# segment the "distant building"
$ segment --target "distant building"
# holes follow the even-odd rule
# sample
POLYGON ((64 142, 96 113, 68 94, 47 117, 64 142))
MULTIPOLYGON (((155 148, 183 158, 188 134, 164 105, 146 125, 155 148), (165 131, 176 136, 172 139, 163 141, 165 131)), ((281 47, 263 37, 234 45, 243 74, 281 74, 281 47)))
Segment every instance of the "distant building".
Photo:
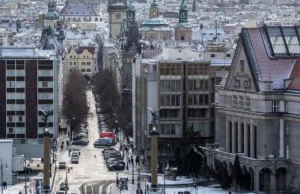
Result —
POLYGON ((139 30, 142 37, 142 38, 147 39, 151 39, 160 40, 158 39, 165 40, 170 40, 171 38, 171 30, 169 27, 168 23, 163 19, 159 17, 159 11, 158 4, 153 0, 149 9, 149 19, 147 19, 140 24, 139 30))
POLYGON ((78 48, 71 48, 67 55, 67 67, 69 71, 70 72, 76 70, 74 69, 78 69, 83 75, 86 75, 90 77, 96 74, 98 70, 97 69, 98 65, 97 64, 97 48, 95 47, 80 47, 78 48))
POLYGON ((95 10, 93 6, 89 4, 83 3, 85 2, 77 3, 70 3, 67 1, 66 0, 66 4, 60 12, 60 20, 66 22, 70 21, 85 22, 100 22, 101 17, 100 16, 95 10))
POLYGON ((48 126, 51 136, 56 138, 58 134, 58 77, 58 62, 55 57, 44 55, 34 48, 2 47, 0 51, 0 101, 3 102, 0 108, 0 139, 12 139, 18 154, 26 154, 26 157, 31 158, 43 158, 43 134, 45 125, 42 119, 43 117, 39 110, 48 110, 53 109, 53 115, 49 116, 48 121, 49 121, 48 126))

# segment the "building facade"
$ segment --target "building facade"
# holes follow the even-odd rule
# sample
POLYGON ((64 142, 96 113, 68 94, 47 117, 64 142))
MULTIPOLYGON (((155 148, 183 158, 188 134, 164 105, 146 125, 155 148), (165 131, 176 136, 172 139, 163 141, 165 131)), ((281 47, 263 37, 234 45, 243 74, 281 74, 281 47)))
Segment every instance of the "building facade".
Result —
POLYGON ((97 62, 97 48, 95 47, 80 47, 78 48, 71 48, 67 55, 67 63, 69 72, 73 71, 74 69, 78 69, 82 74, 90 77, 96 74, 98 70, 97 67, 98 67, 97 62))
POLYGON ((109 14, 109 38, 113 41, 120 37, 122 23, 126 13, 127 5, 127 1, 125 0, 109 0, 107 10, 109 14))
POLYGON ((16 147, 18 155, 26 153, 26 157, 31 158, 43 158, 43 133, 45 125, 42 119, 43 115, 39 111, 40 109, 45 110, 49 110, 53 109, 53 115, 49 116, 48 121, 48 127, 52 137, 56 138, 58 134, 58 104, 57 65, 58 67, 57 61, 48 57, 40 56, 34 48, 6 48, 4 47, 0 49, 0 80, 0 101, 4 103, 0 107, 0 135, 1 139, 13 139, 14 147, 16 147))
POLYGON ((288 27, 274 26, 264 26, 260 28, 244 29, 241 32, 237 48, 232 63, 232 67, 224 83, 217 87, 216 100, 216 141, 219 145, 219 149, 206 148, 204 149, 208 155, 209 164, 213 164, 213 159, 221 161, 228 170, 230 176, 236 153, 240 156, 240 162, 242 167, 243 173, 248 173, 252 176, 249 182, 252 190, 273 193, 285 192, 290 189, 295 189, 299 188, 300 180, 297 175, 300 169, 299 162, 300 156, 298 151, 300 144, 298 140, 300 119, 299 115, 300 99, 299 91, 300 67, 299 58, 300 52, 299 31, 299 27, 293 26, 288 27))

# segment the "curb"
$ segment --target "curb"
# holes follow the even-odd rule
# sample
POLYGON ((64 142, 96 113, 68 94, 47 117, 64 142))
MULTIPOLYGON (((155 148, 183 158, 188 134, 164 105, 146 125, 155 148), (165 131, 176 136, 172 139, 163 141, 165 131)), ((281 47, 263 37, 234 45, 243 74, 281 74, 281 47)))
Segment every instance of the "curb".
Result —
POLYGON ((185 184, 158 184, 158 186, 163 187, 167 187, 171 188, 178 187, 186 187, 195 186, 199 185, 196 183, 187 183, 185 184))

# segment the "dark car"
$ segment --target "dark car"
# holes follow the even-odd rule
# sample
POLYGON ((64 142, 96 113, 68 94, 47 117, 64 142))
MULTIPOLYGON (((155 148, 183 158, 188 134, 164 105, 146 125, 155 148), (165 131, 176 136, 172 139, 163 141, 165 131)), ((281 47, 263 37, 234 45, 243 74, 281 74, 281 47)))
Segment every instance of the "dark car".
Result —
POLYGON ((113 163, 107 166, 108 170, 112 171, 115 170, 124 170, 125 169, 125 165, 124 162, 115 162, 117 163, 113 163))
POLYGON ((81 133, 73 137, 73 141, 75 141, 85 138, 87 138, 87 135, 83 133, 81 133))
POLYGON ((78 140, 74 141, 73 140, 72 145, 88 145, 89 144, 89 140, 85 139, 80 139, 78 140))
POLYGON ((60 185, 60 190, 64 191, 68 191, 69 190, 69 186, 66 182, 62 182, 60 185))
POLYGON ((78 164, 79 162, 79 157, 75 156, 72 156, 71 161, 72 164, 78 164))
POLYGON ((66 169, 66 162, 59 162, 59 169, 66 169))

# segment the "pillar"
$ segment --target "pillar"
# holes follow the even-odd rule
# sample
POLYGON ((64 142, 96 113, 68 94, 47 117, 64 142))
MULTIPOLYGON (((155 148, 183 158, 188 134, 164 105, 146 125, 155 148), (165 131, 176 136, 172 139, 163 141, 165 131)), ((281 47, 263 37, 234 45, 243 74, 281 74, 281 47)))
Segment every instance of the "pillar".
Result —
POLYGON ((158 132, 154 126, 151 132, 150 131, 151 141, 151 188, 152 188, 156 189, 158 184, 157 176, 158 164, 158 143, 157 141, 159 133, 158 132))
POLYGON ((231 127, 232 133, 232 143, 231 141, 232 145, 232 153, 236 153, 236 128, 235 130, 236 125, 235 122, 232 122, 232 129, 231 127))
POLYGON ((44 159, 43 176, 43 188, 45 192, 50 191, 50 134, 47 127, 46 129, 45 127, 44 136, 44 159))
POLYGON ((251 122, 250 124, 250 147, 251 145, 250 150, 250 157, 253 158, 255 157, 255 137, 254 126, 251 122))
POLYGON ((226 121, 226 152, 230 152, 230 136, 229 138, 230 134, 230 130, 232 130, 228 127, 230 126, 229 123, 231 121, 227 120, 226 121))
POLYGON ((242 132, 241 125, 241 121, 239 118, 238 123, 238 153, 242 153, 242 132))
POLYGON ((275 170, 271 169, 273 170, 269 169, 271 170, 270 179, 270 193, 276 193, 276 170, 274 169, 275 170))
POLYGON ((246 157, 250 156, 249 155, 249 151, 248 144, 249 140, 248 131, 248 125, 245 121, 244 124, 244 129, 241 130, 244 130, 244 152, 246 157))
POLYGON ((260 171, 256 169, 255 171, 254 169, 254 191, 259 191, 259 177, 260 171))

